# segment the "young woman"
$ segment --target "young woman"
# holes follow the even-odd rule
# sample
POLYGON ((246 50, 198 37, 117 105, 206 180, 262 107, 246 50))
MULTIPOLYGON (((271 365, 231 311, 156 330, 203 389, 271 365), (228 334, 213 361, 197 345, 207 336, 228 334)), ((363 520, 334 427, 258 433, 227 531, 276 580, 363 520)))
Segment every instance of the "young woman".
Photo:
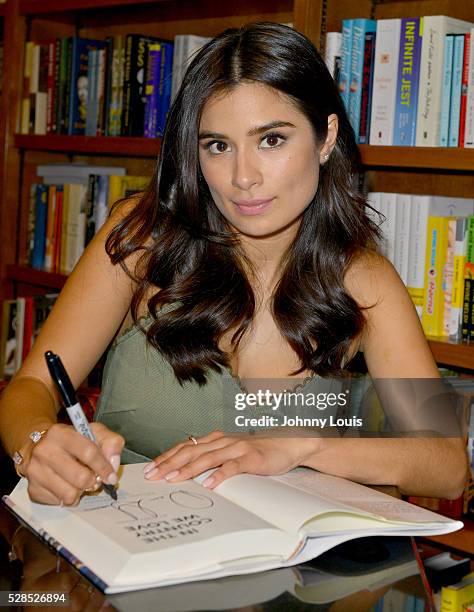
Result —
POLYGON ((65 286, 30 355, 3 395, 0 411, 0 430, 5 449, 22 457, 17 469, 28 478, 31 498, 47 504, 74 504, 99 475, 104 482, 115 483, 120 456, 124 462, 155 459, 145 467, 144 477, 176 482, 217 466, 205 485, 211 488, 235 473, 277 474, 301 465, 366 483, 397 485, 405 493, 450 497, 459 496, 465 479, 466 459, 461 438, 347 439, 226 435, 223 431, 223 385, 249 378, 295 378, 340 375, 355 353, 362 350, 372 378, 436 378, 438 373, 409 296, 391 264, 376 252, 377 228, 365 213, 365 202, 352 186, 358 147, 335 86, 318 52, 306 38, 286 26, 263 22, 224 32, 201 49, 191 64, 169 114, 156 173, 147 192, 117 207, 85 252, 65 286), (104 375, 102 397, 94 426, 100 448, 83 438, 69 426, 55 423, 58 401, 44 361, 46 349, 59 353, 75 385, 79 385, 114 338, 104 375), (33 431, 44 432, 36 444, 28 437, 33 431))

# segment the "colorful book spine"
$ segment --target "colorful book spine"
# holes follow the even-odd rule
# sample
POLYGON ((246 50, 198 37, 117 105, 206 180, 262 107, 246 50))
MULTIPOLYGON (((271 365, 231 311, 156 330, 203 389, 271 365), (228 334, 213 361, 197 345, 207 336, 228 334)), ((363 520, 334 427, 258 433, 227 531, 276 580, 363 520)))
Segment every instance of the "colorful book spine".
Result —
POLYGON ((147 72, 145 93, 146 97, 145 109, 144 132, 144 137, 149 138, 155 138, 157 134, 157 130, 159 105, 159 92, 161 68, 162 45, 159 43, 154 43, 149 46, 149 56, 147 64, 147 72))
POLYGON ((401 19, 382 19, 377 21, 376 41, 372 103, 370 131, 370 145, 392 145, 393 141, 395 110, 395 104, 401 25, 401 19))
POLYGON ((466 113, 467 105, 467 100, 469 77, 469 66, 471 47, 471 32, 465 34, 464 49, 463 67, 462 71, 461 88, 460 116, 459 127, 459 146, 464 148, 465 144, 466 113))
POLYGON ((400 277, 406 286, 408 283, 408 265, 409 243, 410 227, 411 201, 411 195, 407 194, 397 194, 396 199, 396 213, 395 236, 394 259, 394 265, 400 277))
POLYGON ((449 338, 455 341, 462 339, 462 322, 463 302, 464 280, 464 269, 466 258, 466 253, 467 245, 466 240, 467 222, 467 218, 458 218, 456 221, 455 236, 455 243, 453 267, 452 297, 451 300, 451 314, 449 328, 449 338))
POLYGON ((394 131, 393 144, 401 146, 414 146, 416 138, 416 114, 418 99, 418 86, 422 38, 421 34, 422 22, 421 18, 407 19, 403 18, 401 24, 400 45, 395 108, 394 131))
POLYGON ((470 148, 474 147, 474 26, 470 31, 470 47, 468 67, 468 86, 466 100, 466 121, 464 139, 464 146, 470 148))
POLYGON ((365 36, 364 55, 363 78, 362 84, 361 105, 358 143, 366 145, 369 141, 369 130, 371 114, 373 79, 373 72, 375 52, 375 44, 376 32, 368 32, 365 36))
POLYGON ((460 118, 461 96, 461 92, 464 52, 464 44, 465 34, 455 35, 453 54, 453 72, 451 86, 451 94, 450 115, 449 128, 448 147, 457 147, 459 142, 459 128, 460 118))
POLYGON ((344 19, 342 22, 342 34, 341 57, 341 64, 339 76, 339 91, 346 110, 348 109, 349 101, 349 88, 351 75, 350 75, 352 51, 352 45, 353 19, 344 19))
POLYGON ((375 20, 363 19, 354 19, 352 29, 352 45, 348 110, 348 115, 355 134, 359 134, 361 108, 362 88, 364 60, 365 35, 369 32, 375 32, 376 24, 375 20))
POLYGON ((31 265, 36 268, 43 268, 44 263, 46 230, 48 201, 48 185, 38 184, 37 183, 35 191, 35 199, 36 203, 35 208, 35 219, 34 242, 31 265))
POLYGON ((335 77, 336 58, 340 58, 341 54, 342 34, 339 32, 327 32, 326 36, 325 53, 325 62, 331 76, 335 77))
POLYGON ((444 147, 448 146, 450 109, 451 99, 452 67, 453 63, 454 35, 448 34, 446 37, 444 51, 443 74, 443 82, 441 106, 440 133, 439 146, 444 147))
POLYGON ((449 336, 451 331, 451 310, 453 285, 454 263, 456 228, 456 218, 450 218, 447 222, 447 228, 446 249, 445 262, 443 268, 443 272, 442 287, 444 299, 442 330, 444 336, 449 336))
POLYGON ((162 43, 162 50, 160 68, 159 99, 157 126, 157 136, 162 136, 164 132, 167 116, 169 109, 171 100, 172 78, 173 52, 173 44, 164 42, 166 43, 162 43))
POLYGON ((444 217, 438 217, 430 216, 428 220, 426 252, 425 259, 425 287, 422 320, 422 324, 426 335, 437 336, 443 335, 444 296, 443 289, 443 271, 446 260, 447 249, 448 219, 444 217))

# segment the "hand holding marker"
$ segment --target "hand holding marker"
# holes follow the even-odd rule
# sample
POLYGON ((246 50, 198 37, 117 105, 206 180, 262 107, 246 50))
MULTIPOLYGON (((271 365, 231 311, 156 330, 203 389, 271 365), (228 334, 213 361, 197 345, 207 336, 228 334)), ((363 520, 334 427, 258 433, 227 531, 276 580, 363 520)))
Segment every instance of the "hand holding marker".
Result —
MULTIPOLYGON (((65 369, 59 356, 50 351, 46 351, 45 354, 46 363, 51 376, 58 390, 69 417, 75 429, 82 435, 97 444, 97 441, 89 426, 88 422, 80 404, 79 403, 72 383, 65 369)), ((117 493, 113 485, 103 483, 102 485, 106 492, 115 500, 117 500, 117 493)))

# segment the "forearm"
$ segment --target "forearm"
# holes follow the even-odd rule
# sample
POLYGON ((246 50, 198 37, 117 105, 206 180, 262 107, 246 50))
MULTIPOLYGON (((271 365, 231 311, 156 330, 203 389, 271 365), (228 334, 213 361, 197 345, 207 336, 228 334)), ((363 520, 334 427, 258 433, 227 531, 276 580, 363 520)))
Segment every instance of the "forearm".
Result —
POLYGON ((450 498, 457 498, 462 492, 468 469, 467 457, 462 440, 453 438, 412 438, 408 439, 380 438, 349 438, 345 439, 327 438, 316 438, 311 441, 312 447, 303 464, 323 472, 367 484, 396 485, 403 494, 450 498))
POLYGON ((57 422, 57 404, 54 396, 45 383, 38 378, 27 376, 21 376, 12 380, 0 397, 0 438, 7 453, 11 456, 17 450, 23 448, 28 441, 28 434, 33 431, 44 429, 57 422))

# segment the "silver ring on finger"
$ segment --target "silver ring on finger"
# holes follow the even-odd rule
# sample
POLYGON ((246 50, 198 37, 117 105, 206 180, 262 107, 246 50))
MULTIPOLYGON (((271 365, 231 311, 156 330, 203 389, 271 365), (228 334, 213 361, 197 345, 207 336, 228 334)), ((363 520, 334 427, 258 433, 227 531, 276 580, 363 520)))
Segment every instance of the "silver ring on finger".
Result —
POLYGON ((195 445, 198 445, 198 441, 197 440, 193 435, 189 435, 188 438, 188 440, 193 441, 191 442, 195 445))

